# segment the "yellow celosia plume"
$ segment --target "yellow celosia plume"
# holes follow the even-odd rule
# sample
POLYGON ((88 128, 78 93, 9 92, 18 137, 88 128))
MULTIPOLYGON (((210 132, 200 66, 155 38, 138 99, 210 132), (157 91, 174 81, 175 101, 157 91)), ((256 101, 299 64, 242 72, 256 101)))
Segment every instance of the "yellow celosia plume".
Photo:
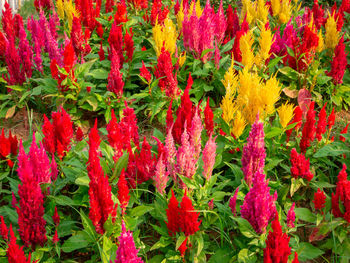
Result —
POLYGON ((281 4, 280 0, 271 0, 271 6, 273 13, 274 16, 278 16, 280 14, 281 8, 281 4))
POLYGON ((59 17, 59 18, 63 20, 64 18, 64 5, 63 0, 57 0, 56 3, 57 13, 59 17))
POLYGON ((74 17, 80 17, 80 15, 78 11, 77 11, 73 2, 71 1, 73 0, 65 0, 64 3, 64 12, 68 22, 68 27, 70 31, 72 27, 72 22, 74 17))
POLYGON ((259 51, 256 57, 256 65, 261 68, 265 63, 265 62, 270 56, 271 55, 270 52, 273 41, 273 35, 270 29, 271 28, 266 29, 265 26, 262 26, 260 34, 259 43, 259 51))
POLYGON ((281 126, 285 129, 288 125, 288 124, 292 119, 294 115, 294 108, 295 108, 293 104, 291 104, 285 103, 279 107, 277 111, 278 113, 281 126))
POLYGON ((179 60, 179 67, 182 67, 186 60, 186 51, 184 51, 184 53, 183 51, 179 57, 178 62, 179 60))
POLYGON ((327 48, 334 49, 338 43, 340 38, 340 32, 338 32, 337 27, 337 23, 335 17, 335 11, 331 16, 329 12, 328 11, 328 18, 325 25, 326 32, 325 33, 325 40, 324 38, 325 45, 327 48))
POLYGON ((320 30, 318 34, 319 40, 317 50, 317 52, 322 52, 324 49, 324 40, 322 32, 322 30, 320 30))
POLYGON ((153 28, 153 36, 155 43, 155 47, 157 55, 158 57, 160 54, 163 46, 171 55, 175 53, 176 47, 177 33, 176 28, 172 21, 168 16, 164 21, 164 25, 161 25, 156 22, 156 24, 153 28))
POLYGON ((281 0, 281 9, 279 15, 279 19, 280 23, 286 23, 290 20, 292 13, 292 6, 289 0, 281 0))
POLYGON ((223 85, 226 87, 234 85, 237 82, 236 77, 234 66, 234 58, 232 53, 231 67, 226 72, 222 81, 223 85))
POLYGON ((235 115, 231 132, 235 137, 237 140, 240 137, 243 132, 245 128, 247 123, 246 122, 241 113, 241 111, 237 110, 235 114, 235 115))
POLYGON ((257 0, 257 7, 256 16, 256 20, 261 23, 266 24, 268 20, 268 16, 269 10, 265 2, 265 0, 257 0))
POLYGON ((254 14, 256 10, 255 9, 255 4, 253 3, 249 0, 242 0, 242 5, 241 18, 242 20, 245 16, 248 23, 249 24, 250 24, 254 21, 255 17, 254 14))
POLYGON ((254 63, 255 59, 254 54, 252 48, 254 41, 251 31, 248 31, 247 33, 240 38, 240 50, 242 55, 242 59, 241 63, 245 66, 244 67, 250 70, 252 67, 254 63))

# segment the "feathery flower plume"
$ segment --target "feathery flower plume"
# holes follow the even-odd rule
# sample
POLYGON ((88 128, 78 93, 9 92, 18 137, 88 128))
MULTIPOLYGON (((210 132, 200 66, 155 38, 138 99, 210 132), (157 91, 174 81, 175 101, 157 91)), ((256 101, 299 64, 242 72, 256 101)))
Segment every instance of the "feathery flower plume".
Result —
POLYGON ((340 34, 337 29, 337 24, 335 16, 335 12, 332 12, 332 14, 328 13, 328 18, 325 25, 325 31, 326 29, 325 36, 325 46, 333 50, 336 46, 338 43, 340 38, 340 34))
POLYGON ((331 114, 328 116, 327 125, 329 130, 331 130, 335 123, 335 113, 334 108, 333 106, 331 114))
POLYGON ((269 262, 278 263, 283 263, 288 262, 288 258, 291 253, 291 249, 289 246, 289 242, 290 238, 287 234, 282 232, 282 229, 278 219, 278 215, 276 214, 274 221, 272 223, 272 231, 269 232, 266 242, 266 247, 264 250, 264 262, 269 263, 269 262))
POLYGON ((342 217, 348 222, 350 222, 350 197, 348 194, 350 190, 350 182, 347 178, 347 174, 346 170, 347 168, 345 164, 344 163, 341 171, 340 171, 338 175, 338 179, 335 193, 332 193, 332 212, 335 217, 342 217), (340 205, 342 205, 342 209, 341 210, 340 205))
POLYGON ((198 221, 199 213, 195 211, 194 207, 193 207, 191 199, 187 196, 187 191, 185 191, 185 193, 180 204, 180 217, 179 215, 180 223, 179 221, 181 231, 187 236, 191 235, 199 231, 199 227, 202 221, 198 221))
POLYGON ((291 228, 295 227, 295 223, 294 225, 295 219, 295 210, 294 212, 295 207, 295 203, 294 202, 288 211, 287 216, 287 226, 291 228))
POLYGON ((293 116, 294 114, 293 120, 287 125, 290 125, 296 123, 297 123, 294 129, 290 129, 286 131, 287 138, 287 142, 288 142, 290 137, 293 130, 297 131, 301 126, 302 124, 302 111, 300 107, 298 106, 297 105, 294 109, 293 116))
POLYGON ((179 247, 178 250, 180 253, 182 258, 183 256, 184 258, 187 248, 188 237, 185 238, 185 239, 179 247))
MULTIPOLYGON (((350 123, 348 123, 343 129, 340 133, 341 134, 347 134, 348 132, 348 128, 350 123)), ((344 137, 340 135, 339 139, 344 142, 346 141, 345 137, 344 137)))
POLYGON ((215 162, 216 152, 216 142, 215 144, 216 136, 214 139, 211 134, 206 144, 202 154, 203 164, 203 177, 208 181, 210 180, 214 166, 215 162))
POLYGON ((126 54, 127 58, 126 62, 131 61, 133 57, 134 50, 135 50, 133 38, 134 33, 133 32, 131 27, 128 32, 128 30, 126 30, 124 37, 124 50, 126 54))
POLYGON ((198 159, 201 151, 201 135, 203 128, 202 121, 200 117, 198 108, 197 108, 191 122, 191 127, 189 131, 190 137, 190 143, 193 145, 194 149, 194 158, 197 159, 198 159))
POLYGON ((263 123, 259 121, 258 115, 254 124, 253 124, 246 143, 243 148, 242 159, 242 170, 245 176, 245 180, 250 188, 251 186, 256 172, 263 173, 263 171, 265 164, 266 152, 265 154, 264 131, 263 123))
POLYGON ((194 145, 190 142, 189 137, 189 135, 186 128, 185 129, 181 138, 181 145, 178 150, 177 153, 176 160, 177 158, 176 172, 181 175, 191 179, 194 175, 197 169, 197 160, 195 157, 195 149, 194 145))
POLYGON ((153 0, 153 1, 150 18, 151 24, 153 27, 156 23, 163 24, 164 22, 164 21, 168 15, 169 11, 168 7, 164 7, 162 1, 160 0, 153 0))
POLYGON ((60 241, 59 240, 57 229, 55 229, 55 232, 53 237, 52 240, 53 243, 56 244, 60 241))
POLYGON ((277 199, 277 191, 274 196, 270 196, 270 189, 268 186, 268 181, 265 180, 265 175, 258 170, 255 174, 253 178, 253 185, 245 197, 243 204, 241 207, 241 215, 251 224, 253 228, 258 234, 265 233, 266 228, 271 220, 275 217, 276 211, 275 202, 277 199))
POLYGON ((111 70, 108 76, 108 83, 107 87, 108 91, 113 92, 116 96, 120 98, 123 94, 124 83, 122 78, 122 74, 120 71, 120 63, 119 58, 116 51, 112 48, 111 51, 112 55, 111 56, 112 63, 111 61, 111 70))
POLYGON ((236 215, 236 205, 237 197, 239 189, 238 186, 235 191, 233 196, 230 198, 229 203, 229 207, 230 207, 232 212, 235 217, 236 215))
POLYGON ((322 135, 326 132, 327 120, 327 114, 325 108, 327 104, 327 102, 326 102, 320 111, 318 117, 318 121, 316 131, 316 137, 320 142, 322 139, 322 135))
POLYGON ((311 103, 307 112, 306 121, 303 128, 302 133, 302 138, 300 142, 300 148, 302 153, 305 153, 307 148, 310 147, 312 141, 314 140, 316 131, 315 122, 316 124, 314 106, 315 102, 311 102, 311 103))
POLYGON ((172 133, 172 125, 169 130, 168 129, 167 134, 165 142, 165 155, 167 171, 168 171, 170 176, 172 176, 174 182, 176 182, 175 163, 176 163, 175 160, 177 153, 174 140, 172 133))
POLYGON ((127 262, 138 263, 142 263, 144 262, 141 258, 137 256, 138 252, 138 251, 135 246, 134 240, 131 231, 126 231, 126 229, 124 221, 122 221, 122 230, 121 234, 118 239, 119 245, 116 254, 116 259, 113 263, 123 263, 127 262))
POLYGON ((178 201, 175 196, 173 190, 171 190, 172 195, 170 199, 168 204, 168 208, 166 209, 167 219, 166 226, 167 224, 168 231, 171 236, 177 234, 175 233, 180 231, 179 218, 180 220, 180 210, 178 206, 179 205, 178 201))
POLYGON ((8 239, 8 229, 4 221, 4 220, 3 216, 0 216, 1 221, 0 230, 0 235, 3 239, 3 240, 7 241, 8 239))
POLYGON ((54 215, 52 217, 54 223, 57 228, 60 222, 60 217, 57 210, 57 206, 55 206, 54 215))
MULTIPOLYGON (((31 256, 30 253, 27 259, 24 253, 23 248, 24 247, 19 247, 19 246, 16 242, 16 238, 13 231, 12 226, 11 224, 10 227, 10 241, 8 244, 7 254, 8 260, 9 263, 31 263, 31 256)), ((36 263, 38 261, 36 261, 32 263, 36 263)))
POLYGON ((53 155, 56 151, 61 160, 71 148, 71 141, 73 137, 74 133, 73 128, 73 124, 70 117, 64 109, 61 106, 58 112, 52 112, 51 116, 52 118, 52 124, 44 114, 44 123, 42 129, 44 135, 43 144, 46 150, 53 155))
POLYGON ((206 131, 208 136, 213 133, 214 129, 214 120, 213 122, 214 115, 210 107, 209 102, 209 98, 208 96, 206 106, 204 110, 204 122, 206 131))
POLYGON ((125 178, 125 173, 124 168, 121 172, 117 185, 118 187, 118 195, 117 195, 120 205, 123 215, 129 202, 130 196, 129 194, 129 190, 126 179, 125 178))
POLYGON ((158 159, 155 170, 155 175, 153 178, 157 191, 162 195, 166 194, 165 193, 165 190, 169 177, 168 178, 169 173, 170 172, 166 171, 166 166, 163 159, 164 159, 163 154, 164 153, 161 153, 159 158, 158 159))
POLYGON ((325 207, 326 197, 325 193, 319 188, 318 188, 317 192, 314 193, 314 197, 313 201, 315 209, 316 210, 320 210, 323 215, 323 213, 322 209, 325 207))
POLYGON ((291 171, 291 175, 296 179, 300 177, 305 179, 309 181, 311 181, 314 175, 310 172, 310 164, 309 159, 306 159, 304 155, 302 153, 300 154, 299 155, 294 147, 291 151, 291 155, 290 156, 292 165, 290 171, 291 171))
POLYGON ((153 37, 155 42, 156 48, 156 53, 158 57, 162 52, 163 47, 166 51, 168 51, 172 56, 175 52, 176 48, 176 42, 178 34, 176 31, 176 28, 172 21, 168 16, 164 21, 163 24, 156 23, 152 30, 153 32, 153 37))
POLYGON ((326 73, 333 78, 333 82, 336 86, 343 83, 343 78, 345 71, 347 67, 347 54, 345 51, 344 36, 342 36, 335 48, 334 55, 331 64, 331 71, 326 73))
POLYGON ((140 69, 140 76, 144 78, 147 82, 149 84, 150 84, 152 76, 148 69, 146 67, 143 60, 142 61, 142 67, 140 69))
POLYGON ((18 194, 20 199, 19 204, 16 208, 18 216, 19 234, 26 247, 31 247, 33 248, 38 244, 43 247, 47 240, 45 227, 47 222, 43 219, 44 213, 44 197, 38 182, 35 177, 32 164, 30 160, 24 151, 22 143, 20 143, 20 147, 18 159, 18 173, 21 183, 18 187, 18 194))
POLYGON ((87 165, 88 175, 90 179, 89 186, 89 190, 90 208, 89 217, 96 229, 97 233, 101 234, 105 231, 103 227, 110 215, 114 222, 116 215, 117 211, 117 207, 112 200, 111 189, 109 184, 107 175, 105 175, 100 164, 99 156, 101 155, 101 152, 99 151, 100 139, 97 128, 97 120, 94 126, 90 131, 88 145, 89 143, 89 159, 87 165))
POLYGON ((9 167, 12 167, 13 166, 13 162, 9 159, 10 157, 10 155, 15 156, 17 155, 18 151, 18 141, 16 136, 12 136, 11 131, 9 132, 8 137, 5 136, 4 129, 2 129, 2 131, 0 135, 0 159, 5 160, 7 160, 9 167))
POLYGON ((279 116, 281 126, 285 129, 288 125, 292 119, 294 115, 294 112, 295 108, 293 104, 284 103, 286 104, 281 105, 277 111, 279 116))
POLYGON ((174 69, 173 65, 172 64, 170 53, 163 47, 159 56, 158 57, 157 61, 157 65, 155 68, 154 74, 157 79, 159 79, 159 84, 158 84, 162 91, 165 91, 166 96, 168 96, 171 98, 177 98, 178 95, 180 95, 180 90, 178 87, 177 76, 173 73, 174 69))

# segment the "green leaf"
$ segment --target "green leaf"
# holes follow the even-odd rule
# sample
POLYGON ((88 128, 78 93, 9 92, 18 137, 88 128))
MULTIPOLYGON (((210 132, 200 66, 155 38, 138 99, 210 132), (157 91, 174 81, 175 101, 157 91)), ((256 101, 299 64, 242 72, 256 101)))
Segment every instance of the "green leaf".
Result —
POLYGON ((85 236, 82 232, 78 232, 77 234, 71 237, 67 240, 65 242, 62 246, 61 248, 63 252, 68 253, 72 252, 73 251, 87 247, 89 244, 89 243, 86 239, 86 234, 85 236))
POLYGON ((92 106, 92 110, 95 111, 96 111, 97 107, 98 107, 98 103, 95 97, 91 96, 85 100, 92 106))
POLYGON ((311 244, 310 243, 302 242, 301 244, 300 242, 300 247, 298 250, 298 257, 301 262, 308 261, 306 260, 311 260, 317 258, 323 254, 325 252, 320 249, 315 247, 311 244))
POLYGON ((166 238, 162 236, 150 249, 150 251, 161 248, 166 247, 172 243, 172 240, 168 238, 166 238))
POLYGON ((80 177, 75 180, 75 184, 79 185, 88 186, 89 186, 89 184, 90 180, 88 176, 84 176, 80 177))
POLYGON ((94 242, 97 236, 96 232, 91 220, 87 217, 82 209, 81 208, 80 213, 81 217, 83 226, 85 231, 86 231, 90 240, 88 241, 93 242, 94 242))
POLYGON ((297 190, 301 187, 302 183, 301 184, 301 179, 299 179, 291 178, 291 183, 290 192, 291 198, 297 190))
POLYGON ((350 152, 349 147, 345 144, 341 142, 333 142, 333 143, 326 145, 317 151, 314 155, 315 158, 327 157, 332 156, 338 156, 343 154, 347 154, 350 152))
POLYGON ((140 205, 142 206, 138 206, 132 209, 130 215, 133 217, 137 217, 142 216, 147 213, 153 210, 155 208, 152 206, 140 205))
POLYGON ((240 251, 238 254, 238 261, 239 263, 243 263, 258 262, 256 261, 257 259, 255 253, 254 253, 250 251, 246 248, 241 250, 240 251))
POLYGON ((240 232, 245 236, 245 237, 250 238, 258 237, 257 233, 255 231, 248 221, 246 219, 238 217, 234 217, 233 219, 238 223, 240 232))
POLYGON ((311 212, 308 208, 295 208, 295 213, 297 218, 302 220, 306 222, 312 223, 316 222, 317 217, 316 216, 316 215, 311 212))
POLYGON ((96 69, 92 71, 87 75, 89 75, 96 79, 105 80, 108 78, 108 71, 105 70, 101 68, 97 68, 99 69, 96 69))
POLYGON ((277 127, 273 127, 266 133, 265 138, 269 139, 277 136, 281 134, 284 131, 281 128, 277 127))

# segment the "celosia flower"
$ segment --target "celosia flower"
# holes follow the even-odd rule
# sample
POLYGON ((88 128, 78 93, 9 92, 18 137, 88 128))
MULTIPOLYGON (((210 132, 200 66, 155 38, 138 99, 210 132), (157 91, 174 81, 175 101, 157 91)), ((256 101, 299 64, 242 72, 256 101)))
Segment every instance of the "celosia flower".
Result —
POLYGON ((44 114, 44 123, 42 129, 44 136, 43 140, 43 144, 45 148, 49 153, 53 154, 57 152, 60 159, 62 159, 71 148, 71 141, 74 134, 73 129, 73 124, 70 117, 64 109, 61 106, 58 112, 52 112, 51 117, 52 115, 52 124, 44 114))
POLYGON ((294 202, 288 211, 287 216, 287 225, 290 229, 291 228, 295 227, 295 223, 294 225, 295 219, 295 210, 294 212, 295 207, 295 203, 294 202))
POLYGON ((289 246, 289 242, 290 238, 287 234, 282 232, 282 229, 278 219, 278 215, 276 213, 276 217, 272 223, 272 231, 269 232, 266 242, 266 247, 264 250, 264 262, 283 263, 284 263, 288 262, 288 258, 291 253, 291 249, 289 246))
POLYGON ((18 194, 20 199, 19 204, 16 208, 18 216, 19 234, 26 247, 34 247, 38 244, 42 247, 47 240, 45 227, 47 222, 43 219, 44 213, 44 197, 38 182, 35 178, 32 165, 29 159, 26 155, 23 148, 22 143, 21 142, 18 160, 18 172, 21 182, 18 187, 18 194))
POLYGON ((327 104, 326 102, 320 111, 318 117, 318 121, 316 131, 316 139, 317 137, 318 141, 321 141, 322 137, 322 135, 326 132, 327 120, 327 114, 325 108, 327 104))
POLYGON ((213 122, 214 115, 210 107, 209 102, 209 98, 208 96, 206 106, 204 110, 204 122, 206 131, 208 136, 213 133, 214 129, 214 120, 213 122))
POLYGON ((0 234, 3 239, 3 240, 7 241, 8 239, 8 229, 4 221, 4 220, 3 216, 0 216, 1 220, 0 230, 0 234))
POLYGON ((194 113, 194 108, 192 103, 190 99, 189 92, 192 86, 193 82, 193 80, 191 74, 190 74, 188 78, 187 85, 183 94, 181 97, 181 103, 175 114, 177 117, 173 127, 173 134, 175 141, 175 142, 180 143, 181 141, 181 137, 183 133, 185 128, 188 130, 190 129, 192 120, 192 117, 194 113))
POLYGON ((164 195, 167 184, 169 177, 168 178, 169 173, 170 172, 166 171, 166 166, 163 159, 164 159, 163 154, 164 153, 161 153, 158 159, 155 170, 155 176, 153 177, 157 191, 162 195, 164 195))
POLYGON ((123 215, 125 212, 126 208, 128 205, 130 197, 129 193, 129 189, 127 183, 127 182, 125 179, 125 173, 123 168, 119 177, 119 179, 117 184, 118 188, 118 195, 117 195, 123 215))
POLYGON ((90 34, 86 32, 87 33, 83 34, 82 27, 80 23, 80 19, 74 16, 73 21, 71 33, 71 41, 74 48, 75 53, 77 57, 81 57, 81 59, 91 51, 91 48, 88 43, 89 37, 90 34))
POLYGON ((290 137, 293 130, 297 130, 296 131, 301 127, 302 123, 302 111, 300 107, 298 106, 297 105, 294 109, 293 116, 294 114, 293 120, 287 125, 290 125, 296 123, 298 124, 293 128, 295 129, 290 129, 286 131, 287 138, 287 142, 288 142, 290 137))
POLYGON ((269 58, 271 54, 271 52, 270 52, 273 41, 273 35, 270 28, 269 28, 265 26, 261 26, 261 29, 259 41, 259 51, 256 57, 256 64, 261 68, 269 58))
POLYGON ((296 179, 300 177, 305 179, 309 181, 311 181, 313 177, 313 175, 310 171, 310 164, 309 159, 306 159, 304 155, 302 153, 300 154, 299 155, 294 147, 291 151, 291 157, 290 155, 292 165, 290 171, 291 171, 291 175, 296 179))
POLYGON ((157 22, 162 25, 167 16, 169 12, 168 7, 164 7, 162 1, 160 0, 153 0, 152 8, 151 10, 151 14, 150 18, 152 26, 154 26, 157 22))
POLYGON ((105 175, 100 164, 99 156, 102 154, 99 151, 100 138, 98 134, 97 127, 97 121, 94 126, 91 130, 89 136, 89 159, 87 165, 88 175, 90 179, 89 186, 89 190, 90 208, 89 217, 96 229, 96 233, 103 234, 104 232, 104 224, 111 215, 113 222, 116 216, 117 211, 117 207, 112 200, 111 188, 109 184, 107 175, 105 175))
POLYGON ((112 25, 109 35, 108 41, 110 48, 110 52, 109 50, 110 55, 109 59, 113 62, 116 58, 117 57, 119 58, 118 62, 118 66, 120 70, 121 69, 124 62, 123 49, 123 41, 122 30, 122 26, 117 24, 116 20, 112 25))
POLYGON ((178 149, 176 158, 177 160, 176 168, 176 172, 181 175, 191 179, 194 175, 197 169, 197 160, 195 157, 195 149, 194 145, 190 142, 189 135, 186 128, 185 129, 181 138, 181 145, 178 149))
POLYGON ((115 3, 116 9, 117 9, 115 14, 114 16, 114 20, 117 25, 119 25, 128 21, 127 14, 127 10, 125 1, 123 1, 115 3))
POLYGON ((133 57, 134 50, 135 50, 133 38, 134 32, 133 34, 132 28, 130 28, 128 33, 128 30, 126 30, 126 32, 124 36, 124 50, 126 54, 127 58, 126 62, 131 61, 133 57))
POLYGON ((127 172, 128 177, 129 181, 134 188, 137 185, 134 183, 140 184, 151 179, 155 170, 156 162, 157 164, 157 159, 155 155, 151 151, 151 147, 145 137, 144 138, 141 150, 138 147, 138 151, 134 154, 130 154, 130 157, 127 172))
POLYGON ((52 217, 54 223, 57 228, 60 222, 60 217, 57 210, 57 206, 55 206, 54 215, 52 217))
POLYGON ((199 213, 195 211, 194 207, 193 207, 191 199, 187 196, 187 191, 185 191, 185 193, 182 199, 180 206, 179 216, 180 222, 179 221, 181 231, 187 236, 191 235, 199 231, 199 227, 202 221, 198 221, 199 213))
POLYGON ((332 212, 335 217, 342 217, 348 222, 350 222, 350 197, 348 194, 350 187, 350 182, 347 178, 347 174, 346 171, 347 167, 344 163, 342 169, 339 173, 338 176, 338 180, 335 195, 333 192, 332 195, 332 212))
POLYGON ((39 148, 36 143, 35 135, 33 132, 33 139, 29 152, 28 157, 29 157, 33 172, 34 177, 37 181, 39 184, 44 183, 51 183, 51 179, 52 173, 50 172, 51 166, 49 156, 48 158, 47 154, 41 142, 39 148))
POLYGON ((142 61, 142 67, 140 69, 140 76, 144 78, 147 82, 149 84, 150 84, 152 76, 148 69, 146 67, 143 60, 142 61))
POLYGON ((299 263, 298 256, 297 252, 295 252, 293 261, 291 262, 294 263, 299 263))
POLYGON ((135 246, 134 240, 131 231, 126 231, 126 229, 124 221, 122 221, 122 230, 121 234, 118 239, 119 245, 116 254, 116 259, 113 263, 124 263, 128 262, 137 263, 142 263, 144 262, 141 258, 137 256, 138 252, 138 251, 135 246))
POLYGON ((314 193, 314 197, 313 201, 315 209, 316 210, 320 210, 323 215, 323 213, 322 209, 325 207, 326 197, 325 193, 319 188, 318 188, 317 192, 314 193))
POLYGON ((120 71, 120 65, 119 58, 113 48, 111 50, 112 54, 111 59, 112 59, 111 66, 111 70, 108 76, 108 82, 107 89, 112 92, 118 97, 120 98, 123 94, 124 83, 122 78, 122 74, 120 71))
POLYGON ((231 40, 234 36, 235 38, 236 33, 240 30, 239 19, 237 12, 237 9, 233 10, 235 11, 233 12, 231 4, 229 4, 227 9, 226 12, 227 21, 227 25, 225 33, 225 37, 231 40))
POLYGON ((105 59, 105 53, 103 49, 103 45, 101 40, 100 47, 100 49, 98 53, 100 61, 106 60, 105 59))
POLYGON ((312 141, 314 140, 316 131, 315 122, 316 124, 314 106, 315 102, 311 102, 309 109, 307 112, 306 121, 303 128, 302 133, 302 138, 300 142, 300 148, 302 153, 305 153, 306 149, 310 146, 312 141))
POLYGON ((172 194, 168 204, 168 208, 166 209, 167 219, 166 226, 167 224, 168 231, 171 236, 177 234, 175 233, 180 231, 180 226, 179 222, 180 218, 180 210, 178 206, 179 205, 178 201, 175 196, 173 190, 171 190, 172 194))
POLYGON ((172 107, 173 99, 171 99, 167 112, 166 119, 166 131, 168 132, 171 127, 172 127, 174 123, 174 119, 172 111, 172 107))
POLYGON ((10 167, 14 165, 13 164, 11 160, 9 159, 10 155, 16 156, 18 151, 18 141, 16 136, 12 136, 11 131, 10 131, 7 139, 4 133, 4 129, 2 129, 2 131, 0 135, 0 159, 5 160, 7 159, 8 164, 10 167))
MULTIPOLYGON (((23 247, 19 247, 19 246, 16 242, 16 238, 13 231, 12 226, 11 224, 10 227, 10 241, 8 244, 7 252, 8 262, 11 263, 31 263, 31 256, 29 253, 28 258, 28 260, 26 257, 23 250, 23 247)), ((36 263, 38 261, 36 261, 32 263, 36 263)))
POLYGON ((56 244, 60 241, 59 240, 57 229, 56 229, 53 237, 52 240, 53 243, 56 244))
POLYGON ((216 152, 216 142, 215 144, 216 137, 214 138, 213 139, 211 134, 206 144, 202 154, 203 164, 203 177, 208 181, 210 180, 214 166, 215 162, 216 152))
POLYGON ((83 140, 84 138, 84 134, 80 126, 79 125, 76 131, 76 134, 75 138, 77 142, 79 142, 83 140))
POLYGON ((265 180, 265 175, 258 170, 253 177, 253 185, 245 197, 243 204, 241 207, 241 216, 245 219, 251 224, 253 228, 258 234, 265 233, 266 228, 271 220, 275 217, 276 211, 275 202, 277 199, 277 191, 274 196, 270 196, 270 189, 268 186, 268 181, 265 180))
POLYGON ((170 128, 167 132, 167 134, 165 142, 165 155, 167 171, 169 172, 170 176, 172 176, 174 182, 176 182, 175 163, 176 163, 175 160, 177 152, 175 145, 174 139, 172 135, 172 127, 170 127, 170 128))
POLYGON ((245 177, 246 182, 250 188, 254 180, 254 176, 257 172, 262 174, 265 164, 266 152, 265 154, 264 131, 263 123, 259 121, 258 116, 254 124, 253 124, 246 143, 243 148, 242 159, 242 170, 245 177))
POLYGON ((170 97, 171 98, 175 98, 180 94, 180 90, 178 87, 177 76, 173 73, 174 69, 172 63, 170 53, 163 48, 165 47, 163 47, 159 56, 158 55, 157 65, 155 68, 154 74, 157 79, 159 79, 159 84, 158 84, 162 91, 165 91, 166 96, 170 97))
POLYGON ((336 86, 343 83, 343 78, 345 71, 347 67, 347 54, 345 51, 344 36, 342 36, 335 48, 334 55, 331 64, 331 71, 326 73, 333 78, 333 82, 336 86))
POLYGON ((293 104, 290 104, 286 103, 282 105, 281 105, 279 109, 277 110, 278 112, 279 117, 281 126, 285 129, 288 125, 292 119, 294 115, 294 110, 295 108, 293 104))
POLYGON ((2 11, 2 18, 1 22, 3 31, 5 34, 8 40, 14 37, 14 25, 13 12, 10 6, 6 0, 5 2, 2 11))
POLYGON ((338 43, 340 38, 340 34, 337 29, 337 24, 335 16, 335 12, 332 12, 332 16, 328 11, 328 17, 327 21, 325 25, 325 31, 326 29, 325 36, 325 45, 327 48, 334 49, 338 43))
POLYGON ((58 174, 58 169, 57 164, 54 158, 54 156, 52 156, 51 165, 51 178, 54 182, 57 178, 58 174))
POLYGON ((335 115, 334 108, 333 106, 331 114, 328 116, 327 125, 329 130, 331 130, 335 123, 335 115))
POLYGON ((238 186, 235 191, 233 196, 230 198, 229 203, 229 207, 230 207, 232 212, 235 217, 236 215, 236 205, 237 197, 239 189, 238 186))
MULTIPOLYGON (((348 132, 348 128, 350 123, 348 123, 340 133, 341 134, 347 134, 348 132)), ((345 137, 341 136, 340 135, 339 139, 344 142, 346 141, 345 137)))
POLYGON ((249 70, 252 68, 255 58, 252 48, 254 41, 251 31, 247 31, 240 39, 240 49, 242 58, 241 62, 245 68, 246 68, 249 70))
POLYGON ((152 30, 153 32, 153 37, 155 44, 156 49, 156 53, 158 57, 162 52, 163 47, 166 51, 168 51, 172 56, 175 52, 176 48, 176 42, 178 34, 176 30, 176 28, 171 19, 167 17, 164 21, 163 24, 158 24, 156 21, 156 23, 152 30))
POLYGON ((187 249, 187 245, 188 237, 185 238, 185 239, 179 247, 178 250, 180 253, 181 257, 184 257, 187 249))
POLYGON ((193 115, 191 123, 191 127, 189 131, 190 139, 190 143, 193 145, 194 149, 194 158, 197 159, 198 159, 201 151, 201 135, 203 128, 202 121, 200 117, 200 115, 197 108, 194 115, 193 115))

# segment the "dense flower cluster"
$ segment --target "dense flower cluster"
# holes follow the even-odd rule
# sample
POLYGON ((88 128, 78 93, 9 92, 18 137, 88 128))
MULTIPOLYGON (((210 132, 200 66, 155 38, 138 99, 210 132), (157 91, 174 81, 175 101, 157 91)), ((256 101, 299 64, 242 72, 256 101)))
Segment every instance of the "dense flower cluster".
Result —
POLYGON ((343 164, 342 170, 339 172, 338 177, 337 185, 335 193, 332 193, 332 212, 335 217, 343 217, 346 221, 350 222, 350 197, 348 193, 350 188, 350 182, 347 178, 346 168, 347 170, 347 168, 345 164, 343 164), (342 208, 342 210, 340 206, 344 207, 342 208))
POLYGON ((290 238, 287 234, 282 232, 282 230, 281 226, 279 222, 278 216, 277 214, 275 218, 272 222, 272 231, 269 232, 266 242, 266 247, 264 250, 264 263, 284 263, 288 262, 288 258, 291 253, 291 249, 289 246, 289 242, 290 238))
POLYGON ((18 160, 18 173, 21 183, 18 187, 19 202, 19 206, 16 206, 18 217, 19 232, 21 239, 27 247, 31 246, 34 248, 37 244, 43 246, 47 240, 45 227, 46 223, 43 217, 44 215, 44 197, 38 181, 35 176, 32 161, 25 153, 22 144, 20 146, 18 160))
POLYGON ((97 122, 90 132, 89 137, 89 148, 88 175, 90 179, 89 187, 90 209, 89 217, 94 225, 97 233, 104 234, 104 224, 111 215, 113 221, 115 219, 117 211, 117 207, 112 200, 111 188, 109 184, 107 175, 105 175, 100 164, 100 160, 99 158, 101 154, 99 151, 100 139, 97 128, 97 122))
POLYGON ((242 159, 242 170, 245 177, 245 181, 247 182, 248 186, 251 186, 253 182, 256 173, 263 173, 263 171, 265 164, 266 153, 265 152, 264 132, 263 123, 259 121, 258 116, 257 119, 252 126, 247 142, 243 148, 242 159))
POLYGON ((323 213, 322 209, 325 207, 326 197, 325 193, 318 188, 317 192, 314 193, 314 197, 313 201, 315 209, 316 210, 321 210, 322 214, 323 213))
POLYGON ((291 155, 290 156, 292 165, 290 170, 292 175, 295 179, 299 178, 303 178, 309 181, 311 181, 314 175, 311 173, 310 168, 310 164, 309 159, 306 159, 304 155, 302 153, 300 154, 299 155, 294 147, 291 151, 291 155))
POLYGON ((199 227, 202 221, 198 221, 199 213, 195 211, 194 207, 193 207, 191 199, 187 195, 186 190, 179 207, 178 202, 172 190, 172 195, 169 202, 168 207, 166 211, 167 215, 167 222, 166 222, 170 235, 174 235, 178 232, 183 232, 187 236, 191 235, 199 231, 199 227))
POLYGON ((2 129, 2 131, 0 135, 0 159, 5 160, 7 160, 8 165, 11 167, 13 167, 13 162, 9 159, 10 155, 15 156, 17 155, 18 151, 18 142, 17 137, 12 135, 11 131, 9 131, 8 137, 5 136, 4 129, 2 129))
POLYGON ((43 133, 44 135, 43 144, 46 150, 53 155, 57 152, 59 158, 62 159, 71 148, 71 141, 73 137, 73 124, 70 117, 65 110, 61 107, 59 111, 55 112, 52 112, 51 116, 52 118, 52 124, 44 114, 44 123, 42 127, 43 133))

